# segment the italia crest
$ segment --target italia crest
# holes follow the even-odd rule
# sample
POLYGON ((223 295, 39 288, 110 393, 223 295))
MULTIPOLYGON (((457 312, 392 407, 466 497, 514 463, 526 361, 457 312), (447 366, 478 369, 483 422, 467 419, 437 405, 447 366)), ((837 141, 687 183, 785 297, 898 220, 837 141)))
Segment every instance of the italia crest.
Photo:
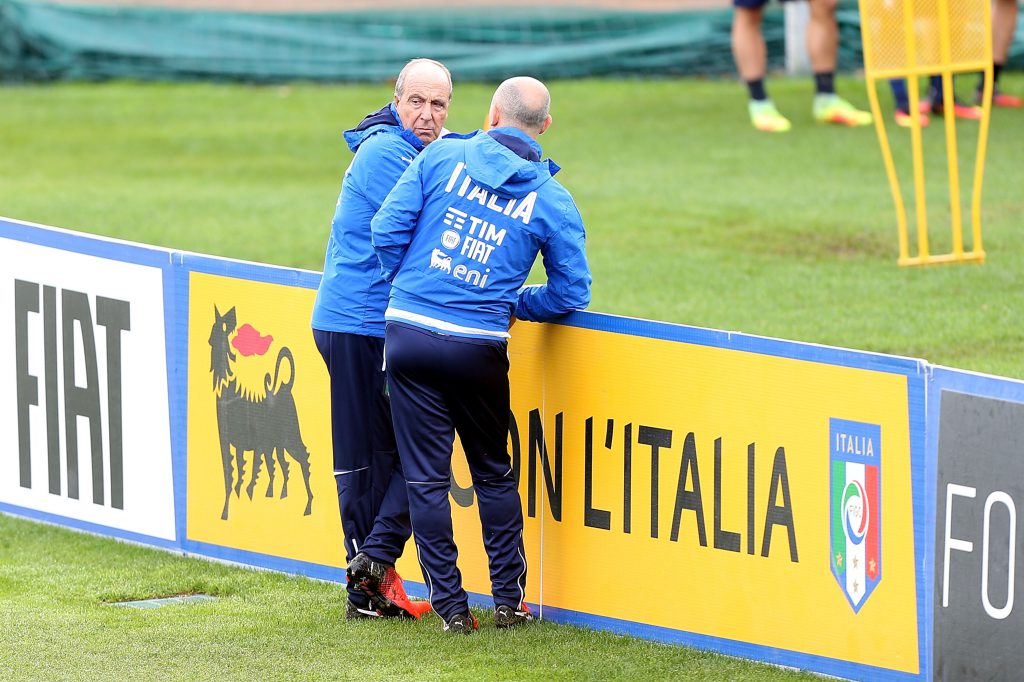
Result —
POLYGON ((830 418, 830 526, 831 570, 855 613, 859 611, 882 578, 881 532, 882 515, 880 502, 881 440, 881 425, 830 418))

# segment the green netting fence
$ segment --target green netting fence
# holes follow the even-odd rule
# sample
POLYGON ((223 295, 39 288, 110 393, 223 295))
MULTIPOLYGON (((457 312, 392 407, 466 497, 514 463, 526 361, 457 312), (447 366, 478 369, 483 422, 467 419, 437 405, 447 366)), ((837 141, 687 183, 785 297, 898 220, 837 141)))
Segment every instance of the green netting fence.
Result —
MULTIPOLYGON (((543 78, 618 77, 661 77, 687 75, 732 76, 735 72, 730 47, 731 10, 644 12, 580 7, 426 7, 411 11, 349 11, 306 13, 203 11, 146 7, 62 5, 24 0, 0 0, 0 80, 9 82, 112 79, 245 81, 249 82, 318 81, 379 81, 391 79, 408 59, 425 55, 444 61, 458 80, 499 80, 517 72, 543 78)), ((845 4, 838 14, 841 35, 839 67, 843 72, 858 69, 862 63, 857 5, 845 4)), ((765 31, 771 69, 784 66, 784 12, 774 5, 766 14, 765 31)))

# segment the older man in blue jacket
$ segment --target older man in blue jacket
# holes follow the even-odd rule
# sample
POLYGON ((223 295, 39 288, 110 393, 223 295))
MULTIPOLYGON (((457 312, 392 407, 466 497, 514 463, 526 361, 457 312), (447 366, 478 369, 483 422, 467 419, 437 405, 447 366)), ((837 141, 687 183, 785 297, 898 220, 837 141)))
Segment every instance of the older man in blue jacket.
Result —
POLYGON ((443 618, 445 631, 469 634, 477 629, 456 562, 449 498, 452 447, 456 431, 465 451, 477 498, 491 577, 496 626, 504 629, 528 622, 534 618, 524 601, 527 568, 522 538, 524 516, 506 445, 510 406, 507 343, 513 314, 524 321, 546 321, 588 305, 591 279, 586 254, 583 222, 570 194, 552 176, 559 169, 552 161, 541 161, 541 148, 535 139, 550 126, 549 95, 542 82, 521 76, 503 82, 495 93, 489 114, 490 131, 464 136, 449 136, 424 151, 403 175, 371 222, 373 243, 385 277, 392 285, 386 317, 386 360, 396 438, 406 478, 416 547, 433 608, 443 618), (522 287, 539 252, 548 275, 546 285, 522 287))
POLYGON ((450 74, 441 63, 426 59, 414 59, 398 75, 393 102, 368 116, 355 128, 343 134, 355 156, 345 174, 328 241, 324 270, 312 314, 313 335, 330 373, 334 466, 345 544, 349 583, 346 615, 351 618, 411 615, 418 618, 423 610, 408 600, 394 567, 411 533, 405 482, 397 455, 383 368, 384 315, 389 293, 371 244, 370 221, 393 186, 425 146, 440 138, 453 91, 450 74))

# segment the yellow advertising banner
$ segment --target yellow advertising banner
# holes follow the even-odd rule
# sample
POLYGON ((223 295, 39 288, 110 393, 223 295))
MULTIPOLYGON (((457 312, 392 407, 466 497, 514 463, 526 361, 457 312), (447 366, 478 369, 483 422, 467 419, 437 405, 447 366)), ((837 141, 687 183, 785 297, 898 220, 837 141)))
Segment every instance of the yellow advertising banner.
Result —
MULTIPOLYGON (((536 430, 522 429, 530 407, 543 413, 543 434, 553 474, 531 484, 522 467, 520 488, 528 508, 531 488, 548 498, 539 514, 543 522, 543 598, 546 606, 909 672, 918 672, 918 654, 907 377, 884 372, 566 326, 518 324, 512 348, 530 347, 535 353, 513 354, 512 393, 539 373, 531 362, 541 362, 545 388, 541 401, 528 406, 514 399, 524 454, 536 430), (865 598, 856 578, 840 583, 833 571, 830 532, 841 511, 830 508, 833 439, 844 448, 864 448, 864 442, 836 434, 830 424, 837 419, 880 426, 877 462, 880 473, 880 509, 872 510, 872 525, 881 529, 881 555, 872 571, 877 587, 865 598)), ((863 520, 868 511, 850 507, 863 520)))
MULTIPOLYGON (((508 443, 523 503, 529 575, 527 601, 572 612, 912 673, 919 670, 907 375, 825 362, 576 327, 518 323, 510 344, 512 400, 508 443)), ((345 566, 331 454, 329 379, 308 327, 314 290, 192 272, 189 291, 187 537, 192 541, 335 568, 345 566)), ((489 575, 468 467, 456 443, 451 507, 465 589, 480 595, 490 594, 489 575)), ((422 580, 412 542, 397 565, 407 582, 422 580)))

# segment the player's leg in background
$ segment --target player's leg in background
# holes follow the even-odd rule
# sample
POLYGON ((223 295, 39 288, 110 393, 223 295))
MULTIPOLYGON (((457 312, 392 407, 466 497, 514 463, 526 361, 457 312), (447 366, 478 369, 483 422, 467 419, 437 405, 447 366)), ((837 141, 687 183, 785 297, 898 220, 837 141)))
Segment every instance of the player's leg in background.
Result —
MULTIPOLYGON (((999 87, 999 78, 1008 58, 1009 51, 1014 39, 1019 10, 1018 5, 1018 0, 994 0, 992 9, 993 51, 993 106, 1000 107, 1018 108, 1024 105, 1022 98, 1002 92, 999 87)), ((982 100, 984 79, 983 74, 978 83, 975 95, 976 102, 980 104, 982 100)))
POLYGON ((759 130, 770 132, 784 132, 790 129, 790 122, 780 114, 766 92, 765 81, 767 65, 767 51, 762 29, 765 0, 734 0, 734 6, 731 39, 733 53, 739 75, 747 87, 749 96, 748 108, 752 124, 759 130))
MULTIPOLYGON (((912 119, 910 113, 910 107, 907 81, 902 78, 889 79, 894 102, 894 114, 895 122, 901 127, 912 127, 912 119)), ((930 121, 929 117, 926 112, 917 114, 920 127, 926 127, 930 121)))
POLYGON ((815 82, 815 95, 813 103, 813 114, 816 120, 822 123, 830 123, 852 126, 870 125, 873 116, 867 111, 859 110, 846 100, 836 94, 834 81, 837 62, 839 33, 836 21, 837 0, 809 0, 809 16, 806 34, 806 44, 815 82))
MULTIPOLYGON (((930 112, 938 116, 943 116, 945 109, 943 80, 941 75, 934 75, 929 78, 928 97, 921 101, 920 108, 922 113, 930 112)), ((956 95, 955 88, 955 76, 953 80, 954 92, 954 114, 956 118, 971 120, 979 120, 982 116, 982 108, 971 103, 964 101, 961 97, 956 95)))

